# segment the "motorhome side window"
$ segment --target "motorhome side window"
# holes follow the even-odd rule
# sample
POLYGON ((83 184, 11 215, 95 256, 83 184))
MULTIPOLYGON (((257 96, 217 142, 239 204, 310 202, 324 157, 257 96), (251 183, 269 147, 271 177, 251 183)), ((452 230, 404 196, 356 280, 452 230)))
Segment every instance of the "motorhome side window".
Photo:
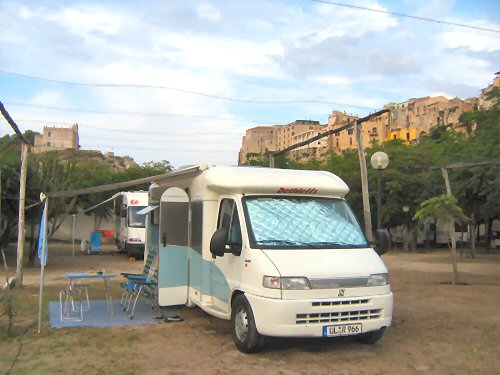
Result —
POLYGON ((237 208, 234 200, 230 199, 223 199, 221 202, 218 220, 218 224, 217 229, 224 228, 228 229, 228 244, 236 249, 241 251, 242 239, 240 223, 237 208))

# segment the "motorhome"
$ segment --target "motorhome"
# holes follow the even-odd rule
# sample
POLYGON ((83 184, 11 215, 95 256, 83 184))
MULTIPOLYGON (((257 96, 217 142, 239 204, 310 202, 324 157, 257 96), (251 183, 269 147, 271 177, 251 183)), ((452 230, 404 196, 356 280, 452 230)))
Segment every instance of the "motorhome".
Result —
POLYGON ((141 210, 148 206, 148 191, 136 191, 134 192, 124 192, 118 195, 115 201, 115 242, 119 251, 124 251, 130 257, 141 258, 144 256, 145 244, 145 216, 136 214, 141 210))
POLYGON ((233 342, 241 352, 252 352, 261 349, 267 336, 284 337, 332 337, 354 335, 363 343, 374 343, 380 339, 385 329, 391 325, 393 301, 387 269, 381 259, 388 237, 380 233, 381 241, 386 243, 376 250, 371 247, 344 197, 349 191, 348 187, 337 175, 322 171, 288 170, 253 167, 227 167, 201 165, 172 172, 166 179, 152 183, 149 193, 148 241, 159 247, 158 300, 160 306, 182 305, 197 306, 211 315, 231 321, 233 342))

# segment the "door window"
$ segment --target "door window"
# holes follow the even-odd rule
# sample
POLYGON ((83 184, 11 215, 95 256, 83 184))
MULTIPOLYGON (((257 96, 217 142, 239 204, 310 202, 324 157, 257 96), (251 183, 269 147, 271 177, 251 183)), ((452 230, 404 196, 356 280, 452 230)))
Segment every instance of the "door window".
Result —
POLYGON ((235 201, 232 199, 223 199, 220 206, 217 229, 226 228, 228 235, 227 242, 233 251, 241 251, 242 243, 242 239, 240 222, 238 213, 235 201))

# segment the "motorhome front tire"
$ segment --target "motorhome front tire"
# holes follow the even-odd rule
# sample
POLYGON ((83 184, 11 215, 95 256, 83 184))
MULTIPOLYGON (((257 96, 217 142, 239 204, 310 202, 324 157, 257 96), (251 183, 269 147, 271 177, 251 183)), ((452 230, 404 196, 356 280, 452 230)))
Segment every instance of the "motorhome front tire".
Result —
POLYGON ((380 330, 371 332, 365 333, 356 337, 356 340, 361 343, 365 344, 370 345, 374 344, 380 340, 384 334, 385 328, 381 328, 380 330))
POLYGON ((257 332, 254 316, 252 309, 246 297, 242 293, 234 299, 232 306, 231 318, 232 336, 235 344, 240 351, 244 353, 252 353, 261 349, 264 344, 265 338, 257 332))

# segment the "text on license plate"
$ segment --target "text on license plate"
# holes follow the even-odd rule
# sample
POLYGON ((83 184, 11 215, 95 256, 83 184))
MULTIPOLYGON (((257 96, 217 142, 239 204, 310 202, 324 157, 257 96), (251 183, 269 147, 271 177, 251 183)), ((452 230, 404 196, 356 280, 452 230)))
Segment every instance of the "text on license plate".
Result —
POLYGON ((356 335, 362 333, 362 326, 361 322, 356 324, 349 324, 335 325, 323 326, 323 337, 342 336, 356 335))

